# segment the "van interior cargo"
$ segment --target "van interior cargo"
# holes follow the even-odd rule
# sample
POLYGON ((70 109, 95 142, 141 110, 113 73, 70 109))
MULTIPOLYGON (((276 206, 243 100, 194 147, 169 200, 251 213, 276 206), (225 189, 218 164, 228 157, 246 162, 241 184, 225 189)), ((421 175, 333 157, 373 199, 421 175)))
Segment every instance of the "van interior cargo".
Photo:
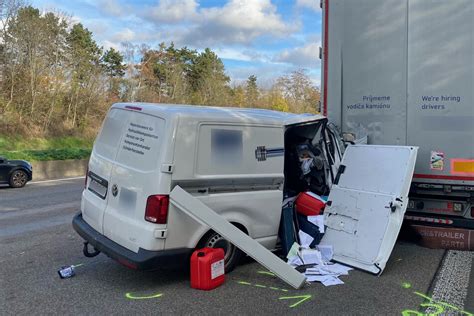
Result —
POLYGON ((291 126, 286 130, 285 137, 285 152, 284 173, 285 177, 284 188, 284 199, 295 196, 302 192, 310 191, 321 196, 329 194, 329 183, 327 177, 329 167, 329 163, 324 154, 325 152, 323 148, 324 142, 322 135, 324 127, 324 121, 318 121, 303 125, 291 126))

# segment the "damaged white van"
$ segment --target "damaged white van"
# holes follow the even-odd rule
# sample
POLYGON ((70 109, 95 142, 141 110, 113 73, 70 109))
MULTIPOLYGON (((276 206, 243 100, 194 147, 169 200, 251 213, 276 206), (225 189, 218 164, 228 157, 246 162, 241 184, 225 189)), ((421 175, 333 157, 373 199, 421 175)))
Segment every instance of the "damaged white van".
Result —
POLYGON ((169 194, 177 184, 268 249, 276 249, 283 199, 308 190, 320 195, 329 195, 329 202, 325 212, 327 229, 322 242, 334 245, 334 259, 375 273, 384 267, 396 240, 407 204, 407 197, 416 157, 416 148, 403 146, 349 146, 342 159, 342 148, 335 133, 329 128, 325 117, 316 115, 300 115, 267 110, 136 103, 119 103, 112 106, 95 141, 82 197, 81 210, 73 219, 73 228, 85 239, 84 254, 91 257, 101 252, 133 269, 150 269, 188 264, 192 251, 198 247, 219 247, 224 249, 226 270, 230 271, 242 256, 242 252, 208 227, 199 223, 169 203, 169 194), (310 151, 311 164, 303 164, 299 152, 302 146, 310 151), (95 249, 94 253, 89 250, 89 244, 95 249))

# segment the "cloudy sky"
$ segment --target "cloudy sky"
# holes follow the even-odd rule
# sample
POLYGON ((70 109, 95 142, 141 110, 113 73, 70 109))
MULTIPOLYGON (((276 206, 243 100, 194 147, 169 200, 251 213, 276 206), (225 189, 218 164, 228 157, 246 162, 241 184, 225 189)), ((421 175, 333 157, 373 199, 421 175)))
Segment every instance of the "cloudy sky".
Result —
POLYGON ((120 43, 126 41, 138 44, 145 43, 153 47, 162 42, 174 42, 178 47, 185 46, 199 50, 209 47, 221 57, 228 73, 235 82, 240 82, 253 74, 257 76, 259 84, 269 85, 274 78, 296 69, 305 68, 316 85, 320 83, 320 62, 318 57, 321 38, 321 12, 318 0, 129 0, 32 0, 32 5, 41 9, 64 12, 72 16, 75 21, 79 21, 93 33, 98 43, 106 48, 111 47, 120 49, 120 43))

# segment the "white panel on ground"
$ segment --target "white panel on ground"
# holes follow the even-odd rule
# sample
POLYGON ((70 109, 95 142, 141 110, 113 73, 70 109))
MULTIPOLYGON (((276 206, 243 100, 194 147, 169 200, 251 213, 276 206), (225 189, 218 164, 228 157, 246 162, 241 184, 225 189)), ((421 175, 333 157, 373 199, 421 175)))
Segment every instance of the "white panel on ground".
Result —
POLYGON ((334 260, 374 273, 379 274, 383 271, 396 241, 401 226, 408 201, 408 194, 416 159, 417 147, 397 146, 356 145, 347 147, 341 165, 345 166, 345 170, 340 174, 338 183, 332 186, 325 211, 326 233, 321 241, 321 245, 332 245, 334 250, 334 260))
POLYGON ((228 222, 227 220, 216 213, 210 208, 178 186, 176 186, 170 194, 171 203, 179 209, 191 217, 199 222, 209 226, 215 231, 221 235, 241 250, 246 253, 258 262, 277 275, 281 279, 296 289, 300 289, 306 280, 305 276, 286 263, 256 241, 228 222))

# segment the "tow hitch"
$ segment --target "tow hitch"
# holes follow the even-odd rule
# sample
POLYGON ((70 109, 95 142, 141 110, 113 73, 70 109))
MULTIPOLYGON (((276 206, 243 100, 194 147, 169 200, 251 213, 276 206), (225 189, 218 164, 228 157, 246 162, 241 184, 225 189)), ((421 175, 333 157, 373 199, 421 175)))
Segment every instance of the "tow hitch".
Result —
POLYGON ((96 256, 100 254, 100 251, 98 250, 94 247, 94 251, 92 252, 90 252, 88 247, 89 243, 90 242, 84 242, 83 253, 85 257, 91 258, 96 256))

